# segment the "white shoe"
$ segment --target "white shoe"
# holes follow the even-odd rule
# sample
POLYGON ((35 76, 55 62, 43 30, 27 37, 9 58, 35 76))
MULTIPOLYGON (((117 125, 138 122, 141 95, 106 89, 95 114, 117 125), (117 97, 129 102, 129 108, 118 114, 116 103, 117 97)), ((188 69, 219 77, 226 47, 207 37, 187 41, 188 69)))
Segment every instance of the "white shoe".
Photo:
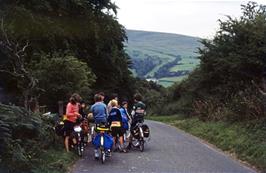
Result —
POLYGON ((95 154, 95 158, 98 159, 99 158, 99 154, 98 150, 94 150, 95 154))

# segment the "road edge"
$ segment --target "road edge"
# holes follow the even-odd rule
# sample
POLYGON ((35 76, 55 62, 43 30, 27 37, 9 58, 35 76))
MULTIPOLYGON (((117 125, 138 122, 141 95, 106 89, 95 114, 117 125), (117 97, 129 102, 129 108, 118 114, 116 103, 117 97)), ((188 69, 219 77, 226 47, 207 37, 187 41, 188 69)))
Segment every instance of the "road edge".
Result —
POLYGON ((151 121, 151 122, 160 124, 168 126, 172 128, 174 128, 181 133, 186 136, 193 138, 202 144, 206 147, 212 150, 213 151, 230 158, 231 159, 236 162, 240 164, 239 165, 254 172, 261 173, 262 173, 262 171, 258 169, 254 166, 245 161, 241 160, 237 158, 236 154, 228 152, 229 151, 224 151, 216 146, 217 145, 212 144, 205 140, 199 137, 195 136, 192 134, 181 129, 177 127, 163 122, 152 120, 144 120, 147 121, 151 121))

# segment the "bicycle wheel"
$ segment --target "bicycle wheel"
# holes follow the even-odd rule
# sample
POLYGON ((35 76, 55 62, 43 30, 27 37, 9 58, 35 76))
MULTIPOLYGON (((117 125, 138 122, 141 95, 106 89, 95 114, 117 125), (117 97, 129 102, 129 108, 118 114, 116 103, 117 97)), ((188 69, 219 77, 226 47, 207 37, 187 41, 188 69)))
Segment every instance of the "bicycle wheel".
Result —
POLYGON ((139 147, 141 152, 145 151, 144 150, 144 140, 140 140, 139 144, 140 142, 139 147))
POLYGON ((103 150, 101 150, 101 161, 103 165, 106 159, 105 151, 103 150))

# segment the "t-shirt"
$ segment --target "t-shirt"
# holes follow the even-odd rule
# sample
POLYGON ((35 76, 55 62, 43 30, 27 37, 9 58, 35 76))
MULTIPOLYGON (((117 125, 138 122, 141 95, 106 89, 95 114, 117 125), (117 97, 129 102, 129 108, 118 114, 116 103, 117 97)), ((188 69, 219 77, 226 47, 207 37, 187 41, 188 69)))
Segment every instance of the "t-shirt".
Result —
POLYGON ((112 108, 109 114, 108 118, 108 122, 110 123, 114 121, 118 121, 122 123, 122 118, 120 110, 117 108, 112 108))
POLYGON ((91 106, 91 112, 93 113, 93 117, 95 121, 95 123, 103 123, 107 122, 107 112, 106 105, 104 103, 100 102, 96 102, 95 104, 91 106))
POLYGON ((67 120, 75 123, 77 118, 77 115, 74 114, 79 112, 79 104, 75 103, 77 104, 68 103, 66 109, 66 114, 67 120))
POLYGON ((137 116, 144 116, 145 114, 146 106, 143 102, 139 101, 140 102, 135 103, 133 107, 133 111, 132 115, 137 116))

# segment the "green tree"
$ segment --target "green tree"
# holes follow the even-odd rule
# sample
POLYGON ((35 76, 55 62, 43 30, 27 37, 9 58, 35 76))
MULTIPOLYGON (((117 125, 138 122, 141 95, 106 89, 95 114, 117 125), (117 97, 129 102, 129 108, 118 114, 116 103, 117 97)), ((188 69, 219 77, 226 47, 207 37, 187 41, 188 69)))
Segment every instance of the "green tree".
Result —
POLYGON ((84 98, 88 97, 91 91, 91 87, 95 81, 95 76, 88 67, 86 63, 82 62, 76 58, 72 56, 67 56, 63 57, 56 55, 52 57, 43 56, 39 62, 32 65, 33 72, 35 77, 39 79, 39 84, 44 91, 40 95, 40 104, 46 104, 55 111, 57 107, 57 101, 62 100, 68 100, 68 97, 74 92, 80 93, 84 98))
POLYGON ((266 26, 266 15, 265 6, 260 6, 253 2, 252 2, 242 6, 242 10, 243 14, 240 19, 235 19, 228 16, 228 20, 224 21, 220 21, 220 29, 212 41, 205 40, 201 41, 205 48, 199 50, 201 63, 200 68, 205 81, 200 83, 201 84, 206 83, 202 87, 214 94, 219 94, 228 96, 250 85, 252 80, 253 80, 259 83, 262 79, 263 69, 265 65, 265 60, 266 51, 265 47, 266 41, 266 36, 265 32, 266 26))
MULTIPOLYGON (((44 54, 49 56, 58 53, 66 55, 72 55, 87 64, 87 65, 97 77, 95 85, 93 87, 94 90, 103 90, 109 92, 116 92, 121 94, 128 93, 127 90, 131 89, 130 83, 125 83, 132 80, 131 74, 128 68, 129 60, 124 50, 124 46, 123 42, 126 41, 126 35, 124 27, 117 22, 116 13, 117 6, 109 0, 93 1, 95 0, 69 0, 65 1, 49 0, 33 0, 23 1, 11 0, 9 1, 5 0, 0 2, 0 14, 4 19, 7 30, 7 34, 21 41, 29 41, 30 45, 26 52, 27 56, 25 62, 29 63, 33 61, 40 61, 40 57, 44 54)), ((8 85, 5 89, 13 88, 8 85)))
POLYGON ((179 85, 176 85, 172 90, 174 96, 173 100, 178 102, 178 104, 184 104, 189 107, 193 107, 196 112, 210 119, 224 119, 238 120, 258 118, 263 117, 264 113, 263 108, 262 97, 254 83, 258 85, 262 84, 263 74, 266 64, 265 60, 266 56, 266 7, 250 1, 247 5, 242 5, 242 11, 243 15, 239 18, 233 18, 229 16, 225 21, 220 21, 220 28, 212 40, 202 40, 203 48, 199 49, 199 58, 201 61, 199 67, 183 82, 179 85))

